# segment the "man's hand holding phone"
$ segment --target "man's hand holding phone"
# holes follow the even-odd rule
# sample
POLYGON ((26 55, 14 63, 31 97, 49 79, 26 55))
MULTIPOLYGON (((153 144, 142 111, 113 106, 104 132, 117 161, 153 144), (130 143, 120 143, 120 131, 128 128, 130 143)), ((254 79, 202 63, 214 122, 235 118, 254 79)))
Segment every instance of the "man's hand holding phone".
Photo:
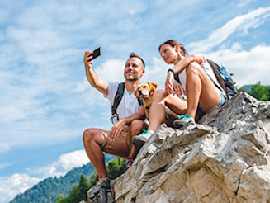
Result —
POLYGON ((86 51, 84 57, 83 62, 84 60, 85 66, 85 67, 92 68, 93 59, 95 59, 99 56, 101 55, 101 49, 100 47, 98 48, 93 51, 86 51))
POLYGON ((85 67, 89 69, 90 68, 92 68, 92 62, 93 64, 92 56, 93 52, 91 51, 86 51, 83 59, 85 66, 85 67))
POLYGON ((101 55, 101 48, 100 47, 96 49, 95 49, 89 57, 91 57, 93 58, 89 58, 88 61, 88 62, 92 60, 97 58, 97 57, 101 55))

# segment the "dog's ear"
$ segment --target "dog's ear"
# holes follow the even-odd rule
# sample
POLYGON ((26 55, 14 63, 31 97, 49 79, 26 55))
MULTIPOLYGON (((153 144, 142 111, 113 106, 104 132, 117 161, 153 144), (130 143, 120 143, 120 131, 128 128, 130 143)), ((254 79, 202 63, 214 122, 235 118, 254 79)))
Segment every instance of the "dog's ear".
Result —
POLYGON ((151 91, 155 91, 156 87, 157 89, 157 84, 153 82, 149 82, 149 85, 151 89, 151 91))
POLYGON ((137 99, 139 97, 138 92, 139 87, 135 90, 134 94, 137 99))
POLYGON ((157 86, 157 84, 153 82, 148 82, 150 89, 150 95, 152 96, 153 95, 155 90, 156 90, 157 86))

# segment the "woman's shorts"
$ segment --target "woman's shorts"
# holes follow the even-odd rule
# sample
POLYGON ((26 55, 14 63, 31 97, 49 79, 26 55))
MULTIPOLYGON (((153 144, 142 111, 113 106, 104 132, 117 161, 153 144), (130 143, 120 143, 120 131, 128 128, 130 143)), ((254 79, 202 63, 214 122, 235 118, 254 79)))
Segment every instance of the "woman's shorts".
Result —
MULTIPOLYGON (((196 114, 196 121, 199 121, 203 115, 207 114, 206 113, 202 107, 200 106, 200 102, 197 107, 196 114)), ((218 106, 223 106, 225 104, 226 100, 226 98, 224 94, 220 93, 220 102, 218 106)))

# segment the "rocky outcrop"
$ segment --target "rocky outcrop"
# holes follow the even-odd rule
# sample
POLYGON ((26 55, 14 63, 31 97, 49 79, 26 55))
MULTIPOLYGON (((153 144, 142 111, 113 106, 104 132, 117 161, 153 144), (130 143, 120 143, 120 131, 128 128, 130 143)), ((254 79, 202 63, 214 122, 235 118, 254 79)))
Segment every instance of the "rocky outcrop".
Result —
POLYGON ((169 202, 270 202, 270 119, 266 117, 270 114, 270 102, 258 102, 257 100, 245 93, 241 93, 233 98, 222 107, 216 107, 203 117, 197 125, 191 125, 185 126, 181 129, 174 129, 161 125, 155 133, 140 151, 133 165, 120 177, 113 182, 113 186, 116 202, 158 202, 162 203, 169 202))

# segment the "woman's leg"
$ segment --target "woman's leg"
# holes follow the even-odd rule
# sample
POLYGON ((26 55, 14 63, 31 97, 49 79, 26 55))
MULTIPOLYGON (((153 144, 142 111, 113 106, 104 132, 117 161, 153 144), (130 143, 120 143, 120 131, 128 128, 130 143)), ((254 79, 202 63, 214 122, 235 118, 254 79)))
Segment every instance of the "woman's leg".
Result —
POLYGON ((187 110, 186 114, 191 115, 192 118, 195 119, 198 102, 200 102, 201 107, 206 111, 208 111, 219 104, 220 100, 220 96, 218 91, 216 89, 214 84, 202 69, 199 64, 193 63, 187 67, 187 110))
POLYGON ((135 145, 131 142, 132 137, 136 136, 136 135, 140 134, 140 131, 141 133, 143 129, 147 129, 148 126, 147 125, 143 120, 135 120, 131 122, 130 127, 130 135, 128 142, 129 144, 130 142, 130 150, 129 157, 127 158, 132 159, 134 159, 139 150, 140 149, 136 149, 135 145))
POLYGON ((186 113, 187 107, 187 102, 184 100, 178 97, 179 96, 171 95, 167 96, 166 92, 162 90, 157 90, 154 95, 154 99, 150 109, 149 116, 149 130, 154 131, 157 129, 160 124, 164 122, 165 116, 165 109, 164 105, 168 106, 174 113, 179 114, 181 115, 186 113))
POLYGON ((170 95, 168 96, 163 100, 166 106, 167 106, 175 113, 179 115, 183 115, 186 114, 187 108, 187 101, 178 97, 179 96, 174 95, 170 95))
POLYGON ((157 129, 160 124, 164 121, 165 115, 165 111, 163 99, 167 96, 167 93, 163 90, 156 90, 154 93, 153 97, 153 101, 149 110, 149 130, 154 131, 157 129))

